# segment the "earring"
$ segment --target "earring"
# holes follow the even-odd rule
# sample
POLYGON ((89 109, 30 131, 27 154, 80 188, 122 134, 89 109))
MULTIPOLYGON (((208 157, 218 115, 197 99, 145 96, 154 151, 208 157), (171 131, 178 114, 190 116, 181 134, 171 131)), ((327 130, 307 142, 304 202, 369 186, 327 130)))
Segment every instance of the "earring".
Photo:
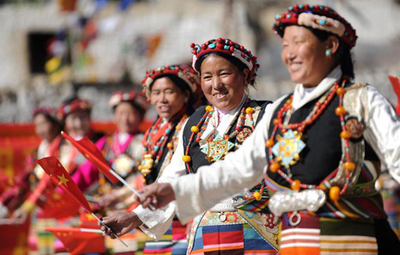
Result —
POLYGON ((326 58, 327 56, 330 60, 331 56, 331 52, 332 54, 331 49, 327 49, 325 52, 326 58))
POLYGON ((184 98, 185 103, 186 102, 188 101, 188 97, 186 95, 184 98))

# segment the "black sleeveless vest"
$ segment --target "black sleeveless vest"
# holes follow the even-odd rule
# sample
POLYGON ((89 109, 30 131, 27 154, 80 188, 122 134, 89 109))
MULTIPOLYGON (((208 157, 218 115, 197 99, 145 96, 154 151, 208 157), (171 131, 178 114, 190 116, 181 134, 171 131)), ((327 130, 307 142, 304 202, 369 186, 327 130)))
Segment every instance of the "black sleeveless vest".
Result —
MULTIPOLYGON (((201 152, 199 143, 194 140, 191 144, 189 150, 189 154, 192 160, 188 163, 191 170, 187 169, 186 163, 186 173, 196 173, 198 168, 202 166, 209 165, 213 162, 208 161, 205 157, 206 155, 202 152, 201 152)), ((183 134, 183 140, 184 152, 186 155, 186 148, 192 133, 190 129, 192 126, 196 126, 199 122, 201 118, 205 113, 205 106, 201 106, 203 107, 198 108, 194 114, 190 117, 184 129, 183 134)), ((257 106, 261 107, 260 113, 255 121, 255 125, 260 121, 264 113, 266 107, 272 101, 260 101, 250 100, 249 107, 257 107, 257 106)), ((233 132, 235 128, 237 120, 234 123, 228 132, 229 134, 233 132)), ((236 140, 236 137, 234 137, 229 141, 235 144, 242 144, 236 140)), ((238 114, 237 118, 240 116, 238 114)))
MULTIPOLYGON (((342 153, 340 134, 342 130, 339 117, 335 113, 335 109, 339 104, 339 98, 336 94, 333 100, 327 106, 320 116, 314 122, 305 128, 302 139, 306 145, 300 154, 300 160, 294 165, 290 167, 292 175, 291 180, 298 179, 301 183, 308 184, 319 185, 324 179, 338 167, 341 159, 342 153)), ((319 97, 303 106, 292 114, 289 123, 298 123, 306 119, 308 115, 312 110, 319 97)), ((290 187, 289 183, 277 173, 272 173, 271 171, 267 171, 268 176, 278 184, 283 186, 290 187)), ((378 158, 370 146, 365 141, 365 159, 377 162, 378 158)), ((274 126, 273 121, 276 117, 278 112, 282 107, 290 96, 289 94, 280 104, 275 111, 271 120, 268 135, 270 137, 274 126)), ((282 135, 278 128, 276 135, 282 135)), ((268 149, 266 147, 266 154, 268 159, 268 149)), ((282 169, 285 173, 283 166, 282 169)))

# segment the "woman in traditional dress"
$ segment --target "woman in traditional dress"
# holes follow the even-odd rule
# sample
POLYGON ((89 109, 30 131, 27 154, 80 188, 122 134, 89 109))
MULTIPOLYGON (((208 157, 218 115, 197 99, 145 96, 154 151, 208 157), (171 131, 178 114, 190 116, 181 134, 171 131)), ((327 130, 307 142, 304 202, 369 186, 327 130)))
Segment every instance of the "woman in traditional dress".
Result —
MULTIPOLYGON (((183 124, 187 121, 187 118, 202 101, 203 96, 200 87, 198 77, 191 67, 186 65, 172 65, 157 68, 147 72, 145 77, 142 81, 144 90, 151 104, 155 107, 158 117, 152 125, 146 132, 142 143, 143 147, 142 160, 141 164, 139 168, 145 179, 145 183, 148 184, 155 182, 169 163, 174 152, 177 147, 177 136, 181 133, 183 124)), ((166 231, 165 235, 159 234, 157 242, 150 238, 147 239, 144 249, 144 254, 186 254, 187 245, 186 238, 186 225, 181 225, 176 218, 172 223, 168 223, 164 232, 166 231)), ((111 217, 127 217, 133 215, 138 228, 142 223, 139 218, 149 220, 147 211, 140 208, 136 208, 133 213, 118 212, 111 217)), ((144 227, 141 228, 144 232, 153 237, 155 236, 144 227)), ((159 218, 153 217, 153 223, 146 223, 149 225, 153 224, 159 218)), ((138 205, 135 203, 132 209, 138 205)))
MULTIPOLYGON (((116 131, 109 135, 105 135, 96 142, 97 147, 110 165, 122 178, 136 189, 141 189, 143 179, 137 169, 141 161, 141 156, 142 148, 141 143, 143 136, 139 128, 143 120, 148 107, 144 94, 136 91, 128 91, 126 92, 118 91, 113 93, 108 103, 113 112, 116 131)), ((131 190, 125 186, 120 182, 114 184, 107 180, 104 175, 99 172, 95 166, 87 161, 77 169, 76 173, 72 175, 72 178, 85 195, 93 204, 93 209, 101 211, 126 210, 134 201, 134 197, 131 190)), ((111 248, 114 254, 131 254, 137 251, 137 237, 135 233, 131 233, 131 235, 125 237, 124 242, 129 246, 127 247, 121 244, 118 240, 107 242, 107 246, 111 248)))
MULTIPOLYGON (((36 166, 34 162, 38 159, 49 156, 54 156, 58 157, 60 154, 60 149, 62 142, 62 138, 60 134, 62 127, 55 115, 55 111, 50 108, 37 108, 33 114, 33 121, 36 133, 42 140, 39 146, 27 159, 25 170, 18 178, 14 187, 4 194, 2 200, 7 201, 7 206, 12 212, 11 217, 17 223, 23 223, 31 214, 34 208, 38 207, 43 209, 46 202, 46 182, 41 182, 44 175, 44 171, 40 166, 36 166)), ((29 241, 29 248, 33 250, 37 250, 39 254, 47 254, 53 252, 52 241, 51 235, 43 231, 37 230, 35 222, 34 227, 30 228, 29 241), (51 241, 48 241, 50 237, 51 241)))
POLYGON ((384 164, 395 179, 400 182, 400 147, 398 142, 400 135, 400 120, 390 103, 372 86, 354 83, 353 64, 350 51, 355 45, 357 37, 354 29, 347 21, 331 8, 317 5, 296 5, 290 7, 287 13, 276 16, 274 29, 282 38, 282 59, 296 85, 293 92, 284 96, 267 108, 263 119, 254 133, 237 152, 228 155, 223 163, 218 162, 209 167, 200 168, 196 175, 184 176, 169 183, 159 183, 145 188, 144 193, 139 199, 146 207, 150 202, 157 208, 175 199, 179 218, 184 222, 223 199, 237 193, 244 187, 252 186, 266 173, 267 186, 273 195, 269 201, 269 209, 282 219, 280 254, 352 254, 356 252, 367 254, 390 254, 400 250, 398 239, 390 228, 382 204, 382 197, 375 189, 375 183, 380 173, 379 164, 384 164))
MULTIPOLYGON (((251 100, 248 95, 248 86, 254 85, 256 74, 259 67, 255 56, 242 46, 228 39, 221 38, 208 41, 201 45, 192 44, 193 52, 193 68, 200 74, 202 90, 211 105, 199 108, 188 120, 179 139, 178 149, 158 182, 164 182, 172 180, 180 175, 196 173, 199 167, 223 160, 225 155, 237 149, 252 132, 264 113, 265 106, 270 102, 251 100)), ((277 254, 277 236, 278 228, 274 222, 274 218, 266 209, 268 198, 264 181, 261 177, 252 189, 242 190, 242 194, 221 201, 211 209, 204 212, 193 220, 187 253, 192 254, 200 253, 205 254, 209 253, 218 254, 224 252, 238 254, 252 253, 263 254, 277 254)), ((140 219, 147 231, 153 233, 156 237, 163 233, 165 226, 175 214, 173 204, 155 212, 148 211, 147 216, 140 219)), ((105 222, 122 234, 124 233, 123 224, 118 225, 115 218, 105 219, 105 222)), ((136 221, 131 217, 130 222, 136 221)))
MULTIPOLYGON (((76 140, 78 140, 85 136, 89 138, 93 142, 97 142, 104 134, 100 132, 95 132, 91 126, 91 115, 92 105, 88 100, 75 97, 71 97, 66 100, 63 103, 57 110, 57 117, 62 123, 64 131, 76 140)), ((64 139, 61 147, 59 160, 72 176, 76 169, 85 162, 85 159, 74 146, 65 139, 64 139)))
MULTIPOLYGON (((44 173, 40 166, 36 166, 34 171, 30 174, 30 180, 32 193, 25 199, 23 203, 15 212, 12 217, 16 219, 24 218, 38 206, 42 209, 37 214, 38 219, 36 223, 36 227, 38 235, 38 250, 39 254, 47 254, 66 250, 58 240, 54 245, 54 238, 51 233, 44 231, 45 226, 53 226, 57 224, 55 219, 64 219, 74 216, 78 211, 79 205, 67 195, 63 196, 55 190, 56 186, 52 182, 49 176, 44 173), (67 203, 69 207, 64 207, 67 203)), ((56 116, 64 130, 76 138, 82 137, 86 135, 92 139, 98 139, 100 135, 92 130, 90 124, 91 105, 89 101, 75 97, 71 97, 65 101, 57 110, 56 116)), ((56 129, 58 136, 56 136, 57 145, 54 145, 55 151, 50 155, 41 155, 37 157, 39 159, 45 156, 56 156, 71 175, 75 173, 78 166, 84 162, 84 157, 67 141, 59 135, 60 129, 56 129)))
MULTIPOLYGON (((102 151, 102 154, 112 167, 121 177, 129 182, 134 179, 137 172, 137 167, 140 163, 142 150, 141 143, 143 136, 139 129, 140 123, 143 121, 148 105, 143 94, 133 91, 127 92, 117 91, 111 96, 109 103, 114 115, 114 122, 116 126, 116 131, 99 139, 96 143, 97 148, 102 151)), ((97 197, 101 196, 101 199, 96 199, 100 205, 109 209, 124 209, 133 202, 124 202, 125 198, 131 197, 132 193, 129 189, 121 188, 121 182, 114 185, 106 180, 104 176, 100 174, 96 167, 88 161, 79 167, 78 172, 72 177, 82 191, 90 189, 90 193, 97 197), (94 187, 90 185, 96 184, 94 187)))
MULTIPOLYGON (((27 197, 31 188, 36 186, 38 180, 43 176, 44 172, 39 166, 35 166, 34 161, 43 157, 52 156, 58 156, 60 147, 61 139, 60 133, 61 129, 61 125, 55 116, 55 111, 50 108, 41 107, 36 109, 33 114, 33 121, 35 129, 35 132, 42 140, 39 145, 28 158, 24 171, 16 177, 15 184, 12 188, 3 193, 0 199, 2 207, 4 205, 6 209, 5 211, 11 214, 20 207, 27 197)), ((24 222, 28 214, 21 211, 14 214, 14 217, 20 222, 24 222)))

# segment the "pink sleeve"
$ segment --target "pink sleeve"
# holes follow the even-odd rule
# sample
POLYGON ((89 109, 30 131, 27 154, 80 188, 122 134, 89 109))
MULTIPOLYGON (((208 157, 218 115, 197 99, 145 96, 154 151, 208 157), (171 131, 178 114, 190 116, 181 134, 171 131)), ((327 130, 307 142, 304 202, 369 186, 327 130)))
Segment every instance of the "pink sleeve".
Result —
MULTIPOLYGON (((71 177, 76 183, 81 190, 83 192, 99 179, 99 172, 96 167, 87 160, 83 163, 83 164, 79 166, 77 170, 75 171, 71 177)), ((107 136, 105 136, 101 138, 96 142, 96 147, 101 150, 104 148, 106 141, 107 136)))

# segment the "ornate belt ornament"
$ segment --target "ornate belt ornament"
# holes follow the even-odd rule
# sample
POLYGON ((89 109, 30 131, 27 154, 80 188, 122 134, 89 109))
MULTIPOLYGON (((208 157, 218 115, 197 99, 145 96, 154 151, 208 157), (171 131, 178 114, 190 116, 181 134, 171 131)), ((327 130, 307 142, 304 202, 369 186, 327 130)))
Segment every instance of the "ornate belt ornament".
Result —
POLYGON ((116 171, 119 174, 123 177, 126 177, 131 171, 134 166, 134 160, 129 156, 125 154, 120 154, 114 162, 113 165, 113 167, 116 171))
POLYGON ((270 199, 268 207, 274 215, 279 216, 286 212, 307 210, 315 212, 326 202, 326 197, 325 192, 319 189, 307 189, 299 192, 293 191, 284 191, 276 192, 270 199))

